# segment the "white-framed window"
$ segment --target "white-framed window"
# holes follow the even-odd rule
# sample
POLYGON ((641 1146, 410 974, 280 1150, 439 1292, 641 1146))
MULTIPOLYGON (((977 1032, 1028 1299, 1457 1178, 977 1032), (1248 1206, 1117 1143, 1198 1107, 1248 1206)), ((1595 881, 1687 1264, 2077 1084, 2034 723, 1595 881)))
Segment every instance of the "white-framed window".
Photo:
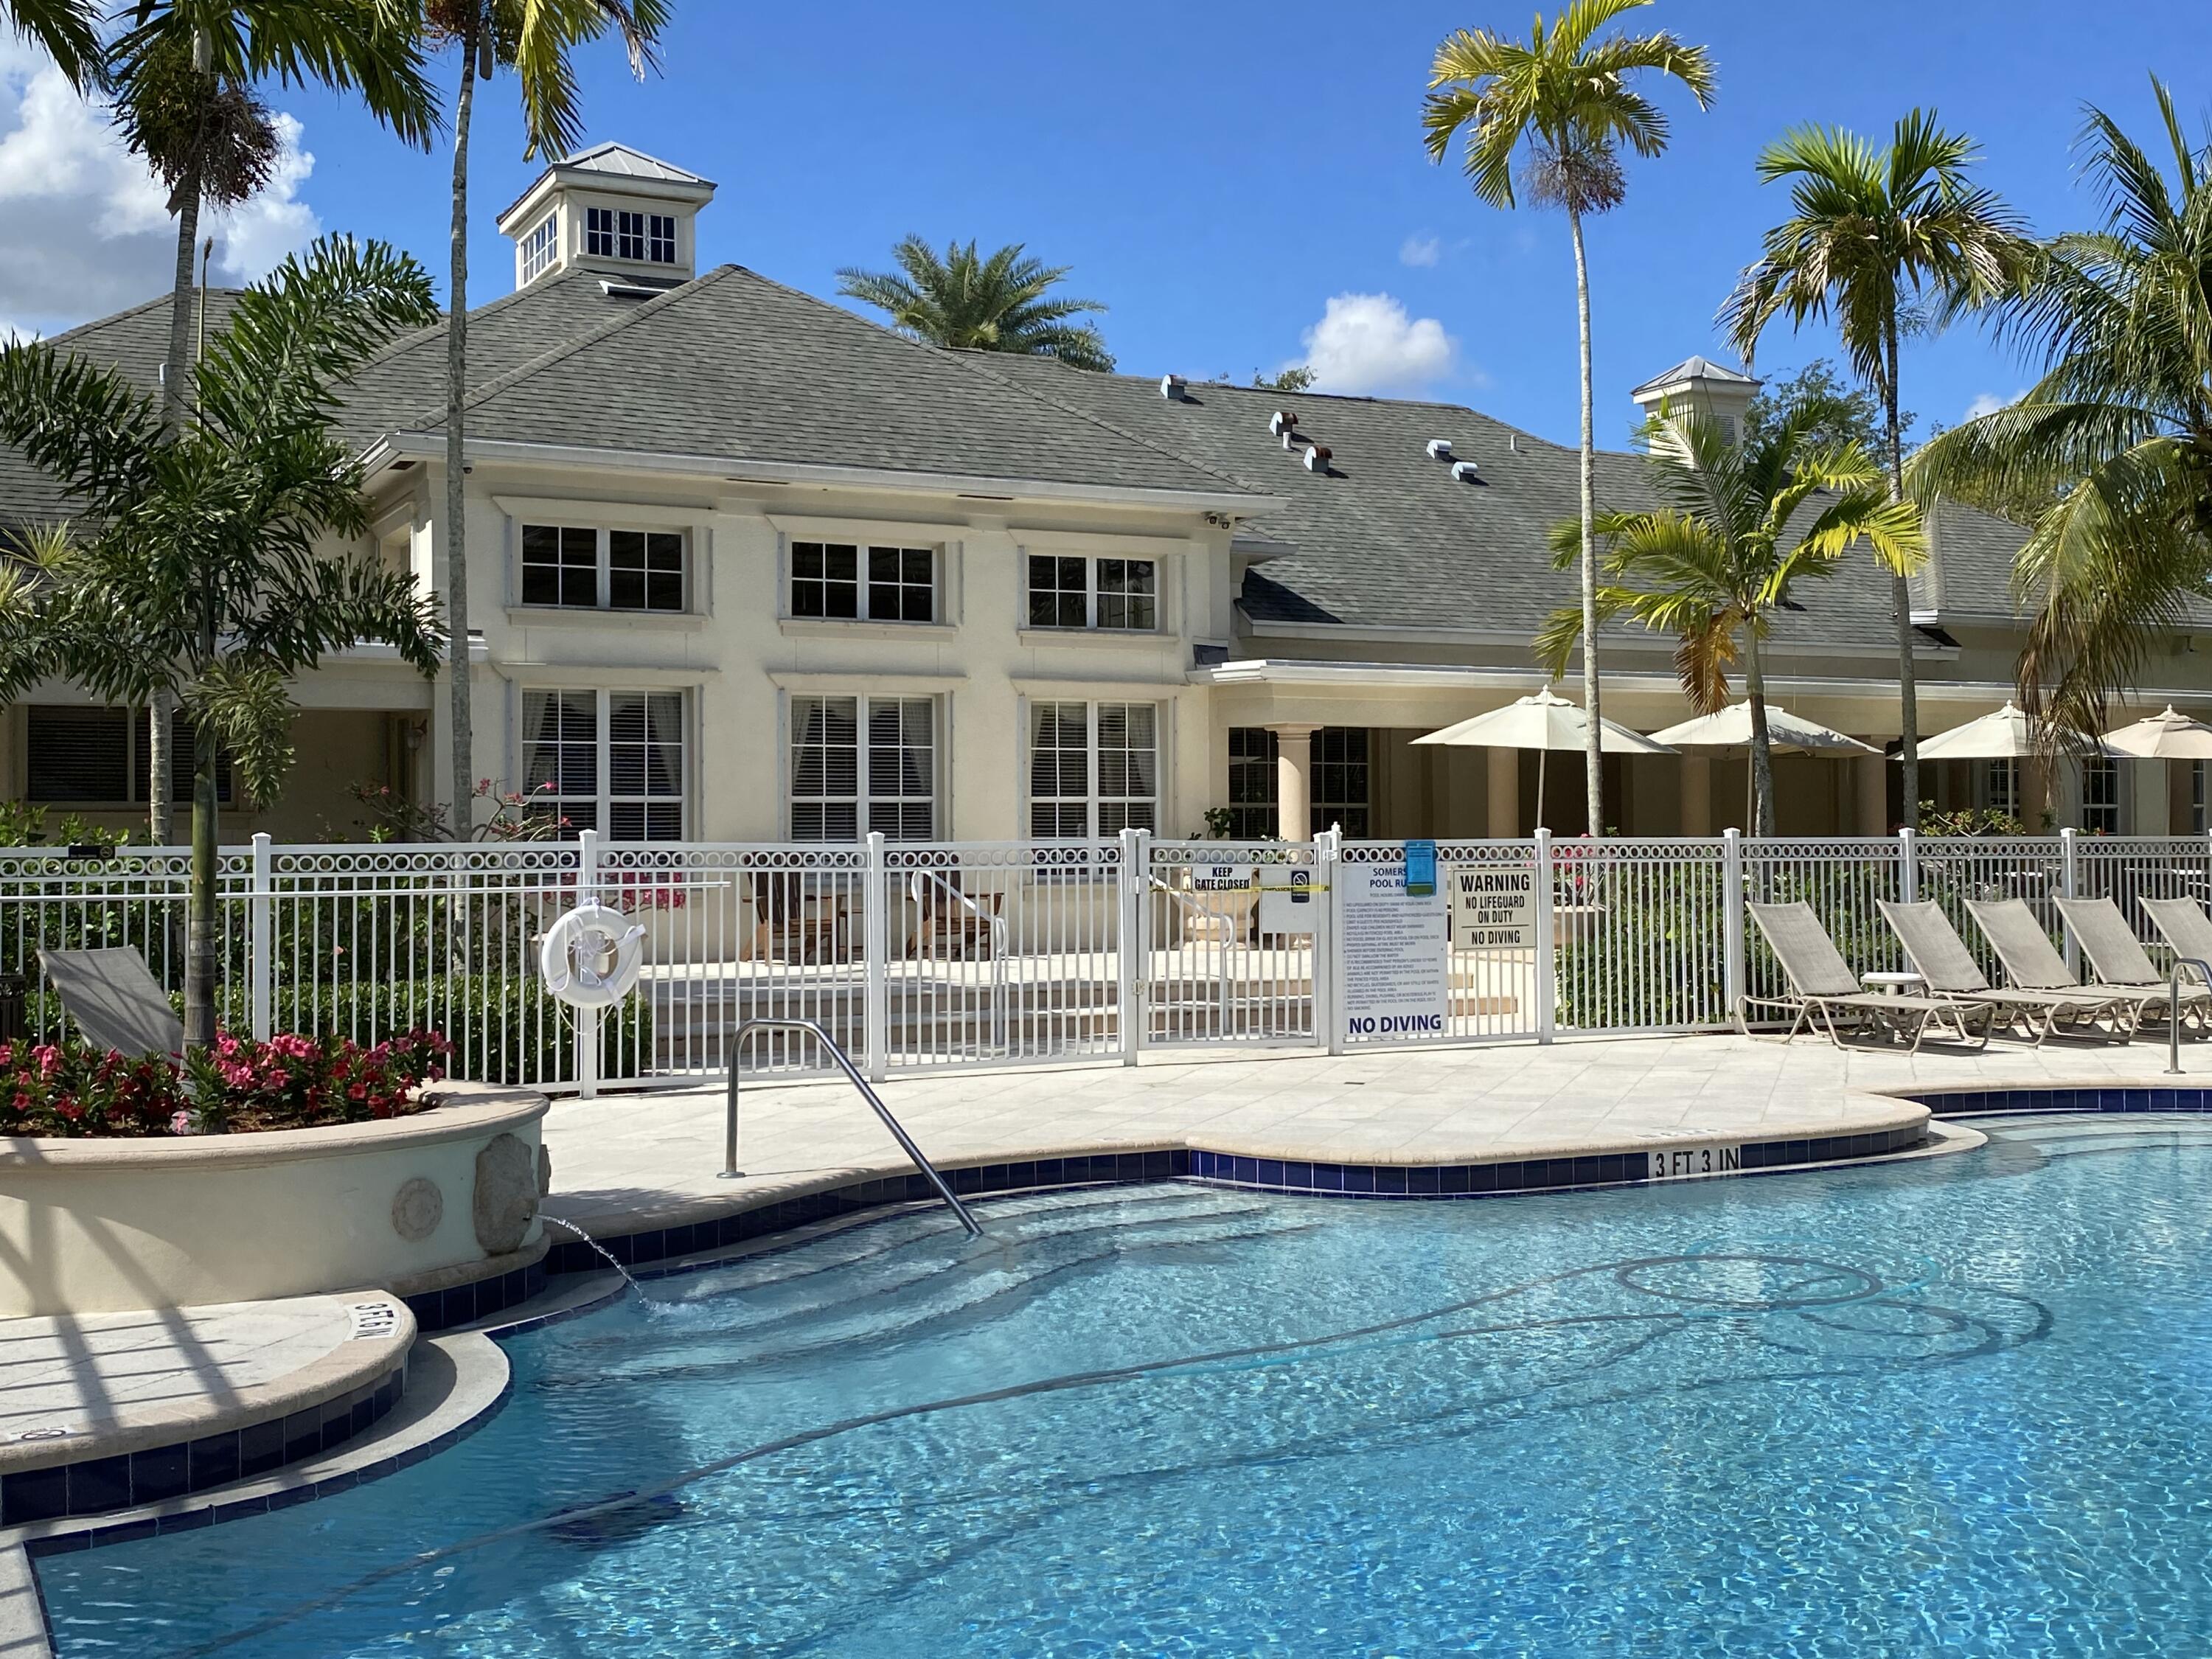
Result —
POLYGON ((679 612, 687 609, 687 537, 682 531, 603 528, 525 523, 521 528, 520 603, 533 606, 679 612))
POLYGON ((1159 796, 1158 711, 1150 703, 1039 701, 1030 705, 1030 835, 1039 838, 1111 837, 1127 828, 1157 829, 1159 796))
POLYGON ((1033 554, 1027 556, 1027 625, 1032 628, 1154 632, 1158 625, 1157 563, 1148 560, 1033 554))
POLYGON ((929 623, 936 619, 937 558, 935 549, 795 540, 791 544, 790 615, 797 618, 929 623))
POLYGON ((551 267, 555 258, 558 240, 557 215, 550 215, 524 236, 520 244, 520 281, 526 285, 551 267))
POLYGON ((2017 818, 2021 812, 2019 761, 2012 757, 1995 757, 1984 762, 1983 778, 1984 805, 1988 811, 2017 818))
POLYGON ((2120 774, 2117 761, 2110 757, 2092 757, 2083 761, 2081 767, 2081 828, 2094 833, 2117 835, 2120 830, 2120 774))
POLYGON ((795 696, 791 703, 790 823, 793 840, 805 842, 850 842, 877 831, 894 841, 928 841, 936 834, 937 708, 934 698, 864 696, 795 696))
MULTIPOLYGON (((150 793, 151 752, 149 719, 144 711, 115 707, 31 704, 25 710, 27 760, 25 799, 34 803, 90 805, 123 805, 145 804, 150 793)), ((188 719, 180 712, 173 717, 168 752, 171 798, 179 804, 188 803, 192 794, 196 740, 188 719)), ((233 799, 230 757, 218 755, 218 800, 228 805, 233 799)))
POLYGON ((674 216, 597 207, 586 209, 586 252, 594 257, 612 258, 637 262, 671 264, 678 263, 674 216))
POLYGON ((684 839, 685 809, 685 696, 681 691, 529 690, 523 694, 523 784, 533 811, 557 817, 562 838, 572 838, 587 828, 598 829, 615 841, 669 841, 684 839))
POLYGON ((1228 807, 1231 814, 1230 834, 1236 840, 1275 839, 1279 832, 1278 790, 1278 734, 1266 727, 1237 726, 1228 732, 1228 807))
POLYGON ((1367 728, 1324 727, 1311 735, 1312 772, 1309 833, 1318 833, 1337 824, 1350 839, 1367 839, 1370 833, 1370 734, 1367 728))

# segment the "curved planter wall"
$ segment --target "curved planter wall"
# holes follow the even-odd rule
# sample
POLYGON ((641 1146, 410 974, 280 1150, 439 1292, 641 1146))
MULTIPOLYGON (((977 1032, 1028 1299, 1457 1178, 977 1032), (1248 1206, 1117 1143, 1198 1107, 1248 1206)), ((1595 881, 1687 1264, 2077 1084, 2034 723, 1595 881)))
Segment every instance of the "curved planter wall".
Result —
POLYGON ((536 1093, 461 1085, 440 1091, 448 1103, 424 1114, 390 1121, 230 1136, 149 1139, 0 1139, 0 1316, 187 1307, 380 1285, 406 1294, 426 1285, 463 1284, 534 1262, 544 1248, 536 1208, 544 1187, 540 1126, 548 1104, 536 1093))

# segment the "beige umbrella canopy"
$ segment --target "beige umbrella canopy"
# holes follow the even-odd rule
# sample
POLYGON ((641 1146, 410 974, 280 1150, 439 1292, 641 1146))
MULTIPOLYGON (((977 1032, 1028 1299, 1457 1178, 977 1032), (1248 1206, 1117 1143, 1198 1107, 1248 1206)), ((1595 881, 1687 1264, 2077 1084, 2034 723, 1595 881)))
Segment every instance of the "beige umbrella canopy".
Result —
POLYGON ((2039 752, 2039 734, 2047 741, 2055 736, 2057 748, 2074 753, 2107 754, 2112 752, 2100 739, 2061 728, 2051 728, 2008 702, 1997 711, 1920 741, 1917 752, 1920 760, 2027 758, 2039 752))
MULTIPOLYGON (((1651 740, 1680 749, 1748 750, 1752 738, 1750 705, 1747 702, 1729 706, 1711 714, 1692 719, 1651 735, 1651 740)), ((1776 751, 1876 754, 1881 751, 1844 733, 1771 705, 1766 711, 1771 745, 1776 751)))
MULTIPOLYGON (((1588 715, 1580 706, 1560 698, 1546 688, 1512 703, 1413 739, 1416 744, 1534 750, 1540 754, 1536 811, 1541 820, 1545 777, 1544 756, 1553 750, 1580 752, 1586 748, 1589 729, 1588 715)), ((1661 755, 1676 752, 1665 744, 1601 717, 1599 721, 1601 750, 1608 753, 1661 755)))
MULTIPOLYGON (((1682 749, 1698 749, 1740 753, 1750 750, 1753 730, 1748 701, 1729 706, 1709 715, 1694 718, 1654 734, 1654 739, 1682 749)), ((1880 754, 1879 750, 1845 734, 1770 704, 1766 711, 1771 750, 1777 752, 1880 754)), ((1748 770, 1746 776, 1746 821, 1752 823, 1753 778, 1748 770)))
POLYGON ((2160 713, 2107 733, 2105 741, 2110 749, 2122 755, 2137 758, 2200 760, 2212 759, 2212 726, 2181 714, 2170 705, 2160 713))

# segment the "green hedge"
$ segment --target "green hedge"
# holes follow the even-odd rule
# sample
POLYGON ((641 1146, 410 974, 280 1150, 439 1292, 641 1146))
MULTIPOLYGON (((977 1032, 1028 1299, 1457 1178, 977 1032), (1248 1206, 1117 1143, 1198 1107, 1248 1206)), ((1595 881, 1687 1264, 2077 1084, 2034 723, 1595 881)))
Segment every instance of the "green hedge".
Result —
MULTIPOLYGON (((368 1045, 416 1028, 438 1030, 454 1044, 453 1076, 471 1080, 507 1084, 538 1084, 574 1076, 572 1011, 547 995, 536 977, 454 975, 417 980, 300 986, 278 980, 272 1005, 273 1029, 319 1036, 334 1031, 368 1045)), ((653 1014, 643 995, 635 994, 622 1005, 601 1012, 601 1077, 632 1077, 650 1070, 653 1056, 653 1014)), ((242 975, 228 978, 218 1000, 218 1021, 224 1030, 247 1031, 252 1020, 242 975)), ((50 993, 40 988, 27 998, 27 1029, 52 1033, 59 1028, 60 1009, 50 993)), ((181 1014, 181 994, 171 995, 181 1014)))

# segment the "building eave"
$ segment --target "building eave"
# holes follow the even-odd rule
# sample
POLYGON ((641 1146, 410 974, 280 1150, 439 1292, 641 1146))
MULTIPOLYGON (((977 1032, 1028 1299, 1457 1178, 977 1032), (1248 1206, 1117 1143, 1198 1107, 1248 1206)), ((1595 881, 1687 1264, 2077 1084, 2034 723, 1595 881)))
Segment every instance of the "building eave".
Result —
MULTIPOLYGON (((708 477, 744 484, 877 489, 1006 501, 1064 501, 1206 512, 1231 520, 1282 509, 1285 498, 1236 492, 1096 485, 1061 481, 781 462, 671 452, 647 452, 471 438, 465 446, 471 465, 490 463, 568 470, 592 469, 689 477, 708 477)), ((364 468, 371 479, 401 460, 443 460, 447 440, 438 432, 406 431, 389 434, 362 452, 364 468)))

